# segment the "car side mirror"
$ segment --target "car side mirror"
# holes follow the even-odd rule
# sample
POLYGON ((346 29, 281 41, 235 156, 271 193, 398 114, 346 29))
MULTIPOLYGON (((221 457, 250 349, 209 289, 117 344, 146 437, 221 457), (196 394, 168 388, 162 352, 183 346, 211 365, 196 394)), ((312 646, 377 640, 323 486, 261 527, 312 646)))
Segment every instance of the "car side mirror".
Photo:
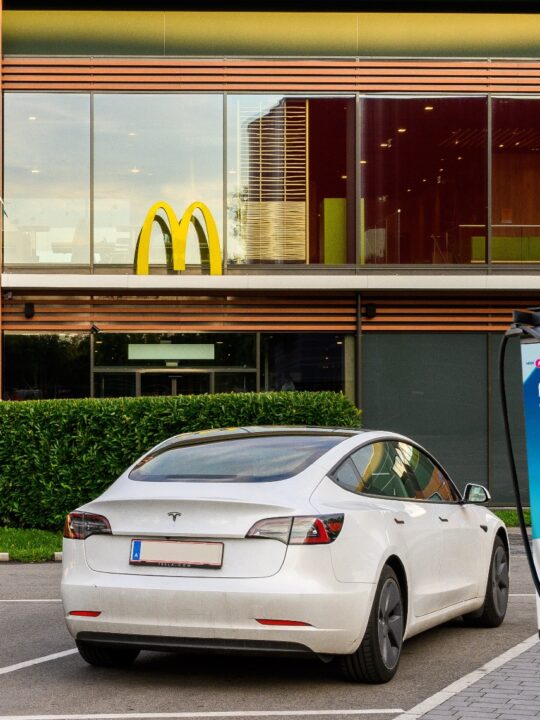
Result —
POLYGON ((484 486, 470 483, 465 486, 463 497, 463 501, 467 503, 483 504, 491 500, 491 496, 488 490, 484 486))

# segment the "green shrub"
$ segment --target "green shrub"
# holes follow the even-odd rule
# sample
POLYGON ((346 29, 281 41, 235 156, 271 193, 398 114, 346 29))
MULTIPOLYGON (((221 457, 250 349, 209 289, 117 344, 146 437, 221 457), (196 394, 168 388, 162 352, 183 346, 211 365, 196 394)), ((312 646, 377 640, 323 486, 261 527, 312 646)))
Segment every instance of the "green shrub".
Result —
POLYGON ((100 494, 142 453, 166 438, 180 433, 213 428, 248 425, 305 425, 354 427, 360 425, 360 412, 342 395, 329 392, 272 392, 168 397, 0 402, 0 525, 52 529, 60 528, 66 513, 100 494))

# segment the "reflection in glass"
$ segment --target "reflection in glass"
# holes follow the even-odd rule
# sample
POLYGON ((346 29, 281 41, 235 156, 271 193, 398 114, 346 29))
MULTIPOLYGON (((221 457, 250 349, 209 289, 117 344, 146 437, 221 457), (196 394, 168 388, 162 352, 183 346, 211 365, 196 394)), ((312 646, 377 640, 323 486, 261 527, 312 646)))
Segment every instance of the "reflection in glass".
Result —
POLYGON ((49 335, 11 334, 4 335, 3 378, 4 399, 9 400, 78 398, 90 396, 90 344, 88 335, 66 334, 49 335))
POLYGON ((362 100, 362 177, 360 262, 367 264, 441 264, 483 262, 480 250, 485 247, 487 195, 487 163, 486 154, 487 102, 485 98, 432 98, 423 99, 398 98, 394 99, 371 98, 362 100))
POLYGON ((136 382, 135 373, 113 373, 94 373, 94 392, 95 396, 100 398, 127 397, 132 397, 136 395, 136 382))
POLYGON ((296 334, 276 334, 262 336, 262 358, 265 390, 306 390, 311 391, 322 390, 343 391, 345 383, 344 335, 306 333, 296 334))
POLYGON ((215 372, 215 393, 244 392, 256 392, 256 372, 215 372))
MULTIPOLYGON (((492 226, 491 259, 494 263, 540 262, 540 205, 538 201, 538 189, 540 182, 540 102, 536 99, 494 98, 493 103, 492 166, 492 226)), ((476 252, 478 259, 484 260, 483 248, 479 247, 476 252)))
POLYGON ((90 95, 64 93, 6 93, 4 99, 5 122, 4 163, 4 264, 45 265, 69 264, 88 265, 90 260, 89 204, 90 200, 90 95))
POLYGON ((355 104, 352 98, 312 98, 246 95, 228 97, 228 164, 227 173, 228 215, 228 257, 230 263, 321 263, 333 265, 354 262, 355 120, 355 104))
MULTIPOLYGON (((170 203, 179 219, 191 202, 200 201, 210 208, 222 239, 223 100, 221 95, 175 94, 96 94, 94 103, 95 187, 94 261, 99 264, 126 265, 132 268, 137 238, 147 212, 157 200, 170 203)), ((152 235, 150 263, 165 264, 166 258, 162 231, 155 223, 152 235)), ((191 226, 187 249, 187 263, 200 263, 200 256, 196 233, 191 226)))

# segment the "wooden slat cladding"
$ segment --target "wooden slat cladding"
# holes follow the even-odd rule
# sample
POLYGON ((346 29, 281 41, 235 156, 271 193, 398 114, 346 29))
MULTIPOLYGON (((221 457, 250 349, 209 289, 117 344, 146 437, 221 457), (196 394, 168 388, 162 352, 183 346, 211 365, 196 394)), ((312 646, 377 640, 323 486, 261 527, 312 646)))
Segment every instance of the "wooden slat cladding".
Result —
POLYGON ((540 304, 540 296, 510 296, 498 297, 481 295, 481 297, 443 296, 439 297, 419 296, 393 297, 375 295, 369 297, 363 296, 364 306, 369 302, 376 307, 376 316, 370 319, 362 317, 362 330, 366 332, 375 331, 406 331, 477 332, 481 331, 496 332, 503 332, 510 326, 513 309, 523 309, 540 304))
POLYGON ((89 331, 93 323, 105 332, 216 332, 265 331, 354 332, 356 328, 356 301, 354 296, 324 298, 320 296, 231 296, 119 297, 95 296, 59 297, 28 294, 14 297, 3 304, 2 323, 4 331, 47 332, 89 331), (24 312, 26 303, 33 303, 33 317, 26 319, 24 312))
POLYGON ((48 58, 11 56, 3 59, 3 90, 126 91, 176 91, 353 92, 455 92, 463 93, 494 92, 528 93, 540 91, 540 61, 440 60, 370 60, 359 58, 339 60, 230 59, 136 58, 48 58))

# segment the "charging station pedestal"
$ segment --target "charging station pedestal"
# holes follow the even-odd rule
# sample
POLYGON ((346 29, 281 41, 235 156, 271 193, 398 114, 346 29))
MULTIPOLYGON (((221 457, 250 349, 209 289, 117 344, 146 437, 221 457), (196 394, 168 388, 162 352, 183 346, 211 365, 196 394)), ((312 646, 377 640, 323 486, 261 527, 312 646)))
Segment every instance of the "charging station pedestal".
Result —
MULTIPOLYGON (((524 410, 529 484, 529 493, 531 516, 532 544, 532 552, 537 573, 540 574, 540 341, 523 336, 520 343, 521 349, 524 410)), ((540 597, 536 594, 538 625, 540 629, 540 597)))

